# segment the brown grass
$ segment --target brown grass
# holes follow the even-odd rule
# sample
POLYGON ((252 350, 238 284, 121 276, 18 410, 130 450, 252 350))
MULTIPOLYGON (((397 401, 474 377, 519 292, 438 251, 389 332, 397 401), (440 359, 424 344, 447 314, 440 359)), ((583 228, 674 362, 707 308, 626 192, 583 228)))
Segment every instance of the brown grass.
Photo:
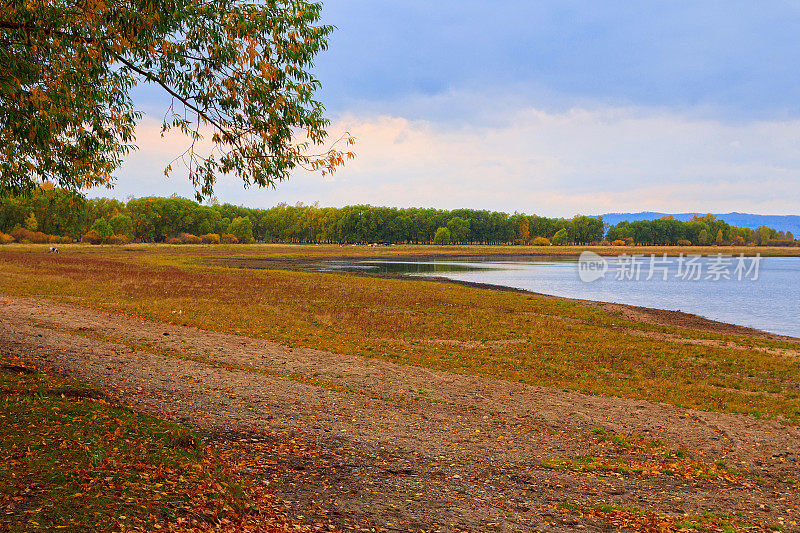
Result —
POLYGON ((241 458, 235 464, 231 446, 209 445, 185 426, 128 410, 103 399, 100 392, 82 384, 28 371, 20 372, 16 361, 0 354, 0 457, 0 506, 3 510, 0 530, 17 532, 52 531, 82 532, 89 531, 243 531, 312 530, 285 518, 286 511, 273 495, 241 478, 237 471, 241 458))
MULTIPOLYGON (((47 297, 151 319, 273 340, 282 343, 441 369, 586 392, 667 402, 678 406, 758 415, 786 421, 800 422, 800 360, 747 349, 746 344, 770 344, 750 337, 724 336, 746 347, 737 349, 683 344, 681 338, 721 337, 705 332, 626 321, 597 308, 552 298, 422 281, 357 277, 352 275, 274 270, 240 270, 211 265, 203 259, 248 256, 286 257, 390 254, 435 253, 440 247, 345 248, 330 246, 186 246, 180 248, 164 246, 96 247, 71 246, 52 256, 35 247, 4 247, 0 252, 0 290, 13 294, 47 297), (627 332, 619 326, 640 330, 669 330, 676 339, 654 339, 627 332)), ((484 255, 522 247, 490 248, 462 247, 484 255)))

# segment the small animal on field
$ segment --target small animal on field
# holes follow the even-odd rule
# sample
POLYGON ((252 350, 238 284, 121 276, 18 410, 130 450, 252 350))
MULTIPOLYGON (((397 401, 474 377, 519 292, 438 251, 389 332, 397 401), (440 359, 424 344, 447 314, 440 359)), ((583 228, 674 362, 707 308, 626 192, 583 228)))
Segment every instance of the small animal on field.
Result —
POLYGON ((50 247, 49 249, 49 253, 59 253, 59 249, 55 247, 50 247))

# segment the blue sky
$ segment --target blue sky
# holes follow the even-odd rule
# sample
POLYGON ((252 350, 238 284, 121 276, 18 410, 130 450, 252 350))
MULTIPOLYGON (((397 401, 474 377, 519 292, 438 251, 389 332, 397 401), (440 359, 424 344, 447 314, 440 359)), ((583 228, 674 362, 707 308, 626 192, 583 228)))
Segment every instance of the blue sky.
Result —
MULTIPOLYGON (((245 189, 233 179, 221 179, 216 193, 221 201, 260 207, 299 202, 333 205, 356 204, 484 208, 559 216, 633 210, 795 213, 800 200, 800 2, 796 1, 539 1, 497 0, 491 3, 463 0, 458 2, 331 0, 324 2, 324 21, 337 26, 328 51, 319 56, 315 71, 324 86, 319 95, 333 121, 332 137, 348 129, 357 137, 357 160, 327 179, 304 171, 273 189, 245 189)), ((93 195, 133 196, 174 193, 190 196, 193 190, 178 172, 167 181, 160 170, 181 151, 179 139, 158 140, 156 123, 164 106, 155 90, 139 90, 136 102, 155 118, 144 120, 137 135, 141 149, 128 157, 113 191, 93 191, 93 195)))

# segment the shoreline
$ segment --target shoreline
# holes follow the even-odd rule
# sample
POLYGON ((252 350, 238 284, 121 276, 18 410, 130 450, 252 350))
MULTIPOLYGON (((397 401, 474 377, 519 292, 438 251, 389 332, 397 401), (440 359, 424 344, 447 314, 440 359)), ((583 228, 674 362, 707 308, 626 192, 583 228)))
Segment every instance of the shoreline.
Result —
MULTIPOLYGON (((180 248, 190 250, 200 250, 225 253, 234 252, 248 258, 255 258, 267 253, 273 256, 269 260, 293 261, 351 259, 355 258, 370 259, 440 259, 447 258, 453 260, 481 257, 491 258, 500 257, 518 258, 533 257, 560 257, 579 256, 582 251, 591 251, 602 256, 666 254, 670 256, 691 255, 713 256, 718 254, 751 257, 758 255, 765 258, 800 258, 800 247, 740 246, 626 246, 574 245, 555 246, 464 244, 441 245, 423 244, 378 244, 284 243, 256 242, 249 244, 168 244, 157 242, 137 242, 122 245, 74 243, 55 245, 65 249, 99 249, 133 251, 180 248)), ((0 245, 0 251, 47 251, 52 244, 10 243, 0 245)))
MULTIPOLYGON (((521 294, 572 302, 582 305, 621 313, 625 318, 656 325, 693 329, 713 333, 745 336, 778 342, 800 343, 800 337, 773 333, 741 325, 715 320, 691 313, 621 303, 560 296, 500 285, 451 279, 446 277, 418 275, 341 271, 334 274, 391 279, 416 280, 453 284, 481 289, 521 294)), ((257 258, 244 258, 213 261, 216 265, 238 268, 289 270, 302 270, 322 262, 345 261, 410 261, 443 260, 442 256, 432 255, 412 255, 392 257, 380 256, 366 257, 343 256, 334 257, 321 257, 289 259, 257 258), (233 266, 237 263, 246 263, 240 266, 233 266), (257 262, 262 266, 255 266, 253 262, 257 262)), ((497 256, 485 255, 455 255, 446 257, 446 261, 461 261, 491 258, 497 256)), ((510 256, 515 258, 534 257, 533 253, 510 256)), ((563 258, 567 255, 540 254, 535 257, 551 256, 563 258)))
MULTIPOLYGON (((670 246, 582 246, 574 245, 542 247, 527 245, 493 245, 473 244, 440 246, 427 244, 355 245, 295 243, 254 243, 246 245, 230 245, 243 248, 247 252, 257 251, 260 247, 279 248, 304 248, 310 253, 295 256, 258 258, 264 260, 293 262, 349 260, 447 260, 456 261, 460 260, 491 259, 501 257, 517 259, 549 257, 579 257, 582 252, 589 251, 604 257, 610 257, 622 255, 660 255, 665 254, 669 257, 699 255, 704 257, 722 255, 771 258, 800 258, 800 247, 740 247, 694 246, 690 247, 670 246), (314 254, 312 249, 323 248, 342 249, 340 253, 322 254, 314 254)), ((141 243, 133 246, 147 245, 156 247, 161 243, 141 243)), ((258 256, 248 253, 243 258, 254 259, 258 256)), ((210 246, 208 245, 167 245, 171 246, 210 246)))
MULTIPOLYGON (((800 343, 800 337, 796 337, 768 332, 754 328, 715 320, 691 313, 613 302, 565 297, 499 285, 448 279, 441 277, 403 276, 407 278, 417 278, 426 281, 446 282, 483 289, 524 294, 540 297, 575 302, 582 305, 601 308, 608 310, 618 310, 627 311, 639 321, 657 325, 695 329, 714 333, 750 336, 768 340, 783 342, 795 342, 800 343)), ((631 316, 625 318, 635 318, 631 316)))

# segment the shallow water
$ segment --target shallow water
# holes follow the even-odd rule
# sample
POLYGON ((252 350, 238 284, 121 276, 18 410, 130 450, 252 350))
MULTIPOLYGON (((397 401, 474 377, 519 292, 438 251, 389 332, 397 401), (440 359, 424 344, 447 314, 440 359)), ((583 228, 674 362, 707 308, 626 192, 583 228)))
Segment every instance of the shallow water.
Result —
POLYGON ((774 333, 800 337, 800 258, 769 258, 711 257, 705 258, 644 256, 632 259, 628 256, 603 260, 593 256, 594 263, 573 258, 546 258, 515 261, 367 261, 331 262, 320 266, 320 270, 359 271, 444 277, 449 279, 511 287, 557 296, 626 304, 691 313, 715 320, 750 327, 774 333))

